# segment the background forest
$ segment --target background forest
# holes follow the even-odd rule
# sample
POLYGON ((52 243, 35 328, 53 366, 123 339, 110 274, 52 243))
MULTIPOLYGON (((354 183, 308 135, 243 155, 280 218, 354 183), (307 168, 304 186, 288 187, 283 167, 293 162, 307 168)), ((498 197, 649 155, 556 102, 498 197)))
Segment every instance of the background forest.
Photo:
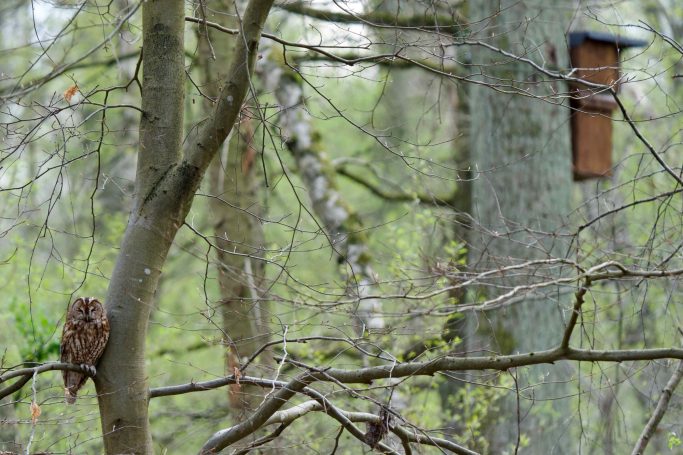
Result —
POLYGON ((683 453, 683 395, 675 390, 683 375, 683 114, 683 4, 674 0, 493 0, 243 1, 5 0, 0 11, 0 453, 98 454, 277 453, 572 454, 683 453), (65 404, 61 370, 82 371, 80 366, 60 362, 60 336, 69 304, 80 296, 96 296, 105 304, 112 329, 107 349, 74 406, 65 404), (570 32, 589 31, 620 60, 581 66, 570 62, 570 32), (607 153, 607 167, 593 175, 582 173, 575 146, 580 142, 607 153), (602 126, 576 132, 577 119, 602 126))

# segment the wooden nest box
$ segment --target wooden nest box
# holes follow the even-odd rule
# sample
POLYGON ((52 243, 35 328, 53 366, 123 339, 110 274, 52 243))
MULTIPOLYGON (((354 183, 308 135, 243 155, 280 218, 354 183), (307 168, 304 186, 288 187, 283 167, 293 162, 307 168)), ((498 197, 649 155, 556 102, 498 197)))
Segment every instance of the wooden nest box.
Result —
MULTIPOLYGON (((573 166, 574 180, 581 180, 609 176, 612 168, 612 113, 618 106, 609 91, 591 88, 575 83, 570 86, 572 93, 571 106, 572 110, 571 121, 573 166)), ((600 32, 584 32, 570 32, 569 41, 571 64, 574 69, 573 76, 596 84, 609 85, 616 84, 619 79, 619 51, 632 47, 641 47, 647 44, 645 41, 630 39, 600 32)))

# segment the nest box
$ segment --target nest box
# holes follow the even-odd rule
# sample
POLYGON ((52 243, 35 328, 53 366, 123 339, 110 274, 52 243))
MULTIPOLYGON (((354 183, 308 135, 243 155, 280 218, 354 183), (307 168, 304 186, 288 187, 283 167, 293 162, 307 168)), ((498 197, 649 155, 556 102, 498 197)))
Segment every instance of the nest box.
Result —
MULTIPOLYGON (((571 118, 572 140, 573 170, 575 181, 612 175, 612 112, 618 107, 610 92, 597 90, 578 84, 571 84, 572 94, 571 102, 572 114, 571 118)), ((600 32, 571 32, 569 38, 571 64, 574 69, 573 76, 594 83, 605 85, 613 85, 619 81, 619 52, 626 48, 646 46, 646 41, 631 39, 600 32)))

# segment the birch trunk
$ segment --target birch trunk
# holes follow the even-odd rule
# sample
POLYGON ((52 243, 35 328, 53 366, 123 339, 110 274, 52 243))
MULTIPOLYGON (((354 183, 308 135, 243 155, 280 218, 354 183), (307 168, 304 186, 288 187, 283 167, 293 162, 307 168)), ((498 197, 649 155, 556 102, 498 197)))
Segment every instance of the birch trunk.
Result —
POLYGON ((376 280, 367 246, 367 241, 360 218, 344 200, 335 182, 335 171, 323 152, 317 135, 312 129, 310 116, 306 110, 303 90, 299 76, 272 63, 269 73, 278 75, 270 85, 276 85, 275 94, 281 107, 279 123, 288 148, 297 163, 299 174, 308 192, 312 205, 313 211, 321 223, 330 241, 338 261, 348 269, 347 294, 359 301, 353 313, 357 319, 355 326, 356 333, 360 336, 368 329, 382 329, 384 325, 381 302, 377 299, 367 298, 372 292, 376 280))

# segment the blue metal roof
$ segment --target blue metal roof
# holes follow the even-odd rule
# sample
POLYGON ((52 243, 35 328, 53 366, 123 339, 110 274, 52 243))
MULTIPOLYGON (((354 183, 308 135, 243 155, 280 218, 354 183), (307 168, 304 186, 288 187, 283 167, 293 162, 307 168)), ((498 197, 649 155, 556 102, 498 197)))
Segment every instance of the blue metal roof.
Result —
POLYGON ((620 36, 615 35, 605 32, 583 31, 569 32, 569 44, 570 48, 577 47, 587 40, 614 44, 619 49, 623 49, 635 47, 643 47, 647 45, 648 41, 620 36))

